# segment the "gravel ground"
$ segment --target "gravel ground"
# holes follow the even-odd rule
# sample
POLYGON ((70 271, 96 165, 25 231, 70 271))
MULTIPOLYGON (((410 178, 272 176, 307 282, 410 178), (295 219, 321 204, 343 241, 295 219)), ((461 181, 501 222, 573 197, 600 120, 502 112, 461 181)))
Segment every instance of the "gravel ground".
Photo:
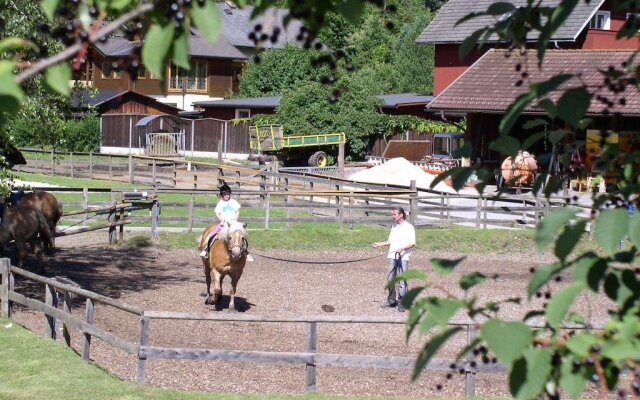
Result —
MULTIPOLYGON (((335 315, 406 316, 393 309, 383 309, 386 260, 381 257, 366 261, 343 264, 338 261, 370 257, 376 254, 371 248, 349 253, 329 251, 300 252, 277 249, 254 249, 255 262, 248 263, 238 286, 236 305, 244 314, 290 316, 327 314, 327 309, 335 315), (261 255, 301 261, 335 260, 337 264, 304 264, 273 261, 261 255)), ((203 303, 204 275, 196 249, 170 251, 156 247, 136 248, 124 246, 108 246, 106 232, 57 238, 59 250, 47 266, 46 276, 63 275, 77 282, 84 288, 144 309, 198 312, 228 312, 228 297, 224 295, 220 311, 203 303)), ((149 360, 147 367, 147 382, 160 387, 202 391, 281 394, 300 394, 305 392, 305 367, 292 364, 264 364, 236 362, 149 360)), ((150 344, 160 346, 300 352, 305 350, 305 324, 152 320, 150 327, 150 344)), ((415 383, 410 380, 410 370, 342 368, 318 367, 318 392, 345 395, 408 396, 464 396, 464 377, 456 374, 448 381, 445 372, 425 372, 415 383)), ((430 293, 462 293, 457 287, 457 279, 461 274, 478 270, 489 276, 498 274, 497 278, 486 283, 475 293, 483 300, 497 300, 524 295, 531 267, 551 260, 550 256, 500 254, 487 256, 468 255, 457 272, 445 278, 434 275, 429 262, 430 257, 459 257, 459 254, 435 254, 421 249, 412 256, 411 267, 426 270, 435 284, 430 293)), ((318 351, 330 353, 415 356, 425 340, 413 337, 406 343, 402 325, 348 324, 320 324, 318 328, 318 351)), ((135 380, 136 358, 93 339, 90 356, 95 362, 126 380, 135 380)), ((95 324, 133 342, 138 340, 138 319, 107 306, 97 306, 95 313, 95 324)), ((498 374, 484 374, 477 377, 476 394, 480 396, 508 395, 506 376, 498 374)), ((607 306, 585 295, 577 303, 576 309, 595 322, 604 320, 607 306)), ((17 307, 12 317, 35 332, 43 332, 42 315, 17 307)), ((545 298, 536 299, 531 303, 511 304, 501 307, 501 317, 520 319, 530 308, 540 308, 545 298)), ((441 352, 440 357, 452 356, 465 343, 465 335, 460 335, 441 352)), ((27 285, 19 280, 15 283, 19 290, 42 298, 43 288, 27 285)), ((72 331, 72 345, 81 352, 81 335, 72 331)), ((83 301, 74 302, 74 314, 84 316, 83 301)), ((229 282, 224 282, 223 293, 228 294, 229 282)), ((570 279, 567 275, 562 283, 553 283, 553 289, 570 279)), ((28 267, 33 268, 34 260, 30 257, 28 267)))

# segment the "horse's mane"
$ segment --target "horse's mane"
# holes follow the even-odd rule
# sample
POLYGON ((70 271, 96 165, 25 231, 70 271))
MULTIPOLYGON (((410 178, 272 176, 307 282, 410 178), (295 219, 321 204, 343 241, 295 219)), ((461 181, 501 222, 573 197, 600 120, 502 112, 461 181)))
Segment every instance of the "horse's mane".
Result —
POLYGON ((243 224, 237 221, 231 221, 227 224, 225 224, 219 234, 219 238, 226 240, 229 234, 230 234, 237 231, 241 231, 242 235, 245 236, 247 235, 247 232, 243 224))

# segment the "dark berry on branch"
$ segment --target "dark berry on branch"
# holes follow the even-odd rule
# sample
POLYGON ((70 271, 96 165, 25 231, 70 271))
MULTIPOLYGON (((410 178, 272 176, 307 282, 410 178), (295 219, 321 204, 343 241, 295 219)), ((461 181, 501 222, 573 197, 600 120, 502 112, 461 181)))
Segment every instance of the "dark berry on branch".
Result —
POLYGON ((353 64, 349 62, 345 64, 345 69, 348 71, 353 71, 355 68, 353 64))
POLYGON ((261 61, 261 59, 259 55, 255 55, 253 58, 254 63, 259 64, 261 61))
POLYGON ((395 13, 397 11, 397 7, 393 4, 392 4, 387 7, 387 11, 392 12, 390 13, 395 13))
POLYGON ((48 24, 41 22, 40 21, 37 25, 37 29, 41 32, 45 33, 49 32, 50 28, 48 24))
POLYGON ((254 30, 255 32, 259 32, 262 31, 262 27, 263 28, 261 24, 257 24, 255 25, 254 26, 254 30))
POLYGON ((329 103, 333 104, 334 103, 337 101, 336 95, 335 97, 333 94, 328 97, 328 99, 329 103))
POLYGON ((206 2, 206 0, 197 0, 197 2, 200 7, 204 7, 204 6, 206 2))
POLYGON ((94 6, 90 6, 88 11, 90 16, 93 18, 96 18, 98 15, 98 9, 94 6))
POLYGON ((390 21, 387 21, 385 25, 386 29, 389 30, 393 30, 395 27, 394 23, 390 21))

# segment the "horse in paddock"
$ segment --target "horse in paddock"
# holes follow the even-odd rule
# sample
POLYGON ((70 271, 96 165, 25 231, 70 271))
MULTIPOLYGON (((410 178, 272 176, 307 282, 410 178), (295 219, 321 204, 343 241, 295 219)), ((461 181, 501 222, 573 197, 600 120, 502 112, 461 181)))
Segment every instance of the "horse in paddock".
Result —
POLYGON ((6 244, 12 240, 16 241, 15 242, 17 257, 17 266, 22 269, 28 254, 27 243, 29 243, 33 252, 36 256, 38 260, 38 273, 44 273, 44 267, 42 264, 42 250, 40 246, 41 242, 45 244, 45 249, 50 251, 49 245, 51 242, 51 232, 49 228, 48 223, 42 211, 34 208, 21 206, 13 206, 7 208, 4 212, 3 218, 0 224, 0 250, 4 253, 6 244))
MULTIPOLYGON (((208 258, 203 258, 203 263, 206 282, 206 297, 205 304, 214 305, 219 301, 222 291, 222 282, 225 276, 229 275, 231 279, 231 285, 229 309, 235 312, 235 306, 234 299, 238 282, 242 274, 245 265, 248 252, 248 243, 247 238, 246 223, 240 223, 236 221, 226 222, 210 247, 208 258), (212 278, 214 283, 213 296, 210 289, 212 278)), ((215 228, 217 224, 213 224, 202 233, 200 241, 199 250, 204 249, 207 244, 206 242, 209 232, 215 228)))
POLYGON ((55 228, 62 215, 63 211, 62 203, 58 202, 55 196, 45 191, 34 191, 17 197, 13 203, 14 205, 18 206, 29 207, 41 210, 41 211, 46 219, 51 234, 49 235, 50 239, 49 247, 52 252, 55 248, 55 228))

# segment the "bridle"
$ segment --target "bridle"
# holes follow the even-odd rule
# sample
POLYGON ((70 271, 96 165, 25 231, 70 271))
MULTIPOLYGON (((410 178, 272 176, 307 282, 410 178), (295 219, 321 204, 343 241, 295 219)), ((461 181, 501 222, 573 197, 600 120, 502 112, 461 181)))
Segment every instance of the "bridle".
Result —
POLYGON ((232 255, 236 252, 239 254, 248 253, 248 243, 247 239, 243 236, 241 242, 231 245, 230 240, 232 236, 238 232, 242 233, 243 232, 239 229, 228 232, 226 236, 225 241, 230 258, 233 259, 232 255))

